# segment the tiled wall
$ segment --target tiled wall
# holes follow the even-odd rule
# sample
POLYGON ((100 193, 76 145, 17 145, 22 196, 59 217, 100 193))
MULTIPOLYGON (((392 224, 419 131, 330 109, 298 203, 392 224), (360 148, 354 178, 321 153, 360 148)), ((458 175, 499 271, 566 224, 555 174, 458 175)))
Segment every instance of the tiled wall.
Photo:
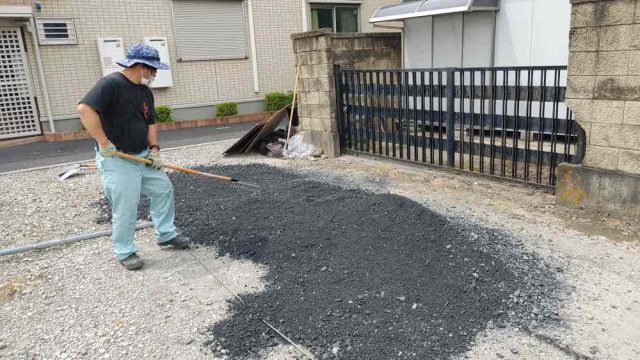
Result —
MULTIPOLYGON (((79 100, 101 76, 96 40, 101 37, 118 37, 123 39, 125 47, 140 41, 147 36, 159 36, 168 38, 174 83, 172 88, 154 90, 157 104, 170 105, 201 105, 230 100, 262 99, 268 91, 292 91, 295 74, 294 57, 290 34, 302 31, 302 0, 252 0, 253 6, 260 93, 254 91, 251 59, 177 62, 177 47, 174 38, 171 0, 43 0, 42 12, 35 13, 37 17, 73 17, 75 21, 78 43, 74 45, 40 45, 43 63, 54 119, 76 118, 76 107, 79 100)), ((361 31, 373 31, 367 20, 380 5, 396 2, 388 0, 370 0, 361 4, 361 31)), ((46 120, 37 69, 30 37, 26 38, 42 121, 46 120)), ((249 45, 249 28, 247 20, 246 29, 247 42, 249 45)), ((247 11, 247 1, 244 1, 245 15, 247 11)), ((251 49, 247 46, 248 56, 251 49)))

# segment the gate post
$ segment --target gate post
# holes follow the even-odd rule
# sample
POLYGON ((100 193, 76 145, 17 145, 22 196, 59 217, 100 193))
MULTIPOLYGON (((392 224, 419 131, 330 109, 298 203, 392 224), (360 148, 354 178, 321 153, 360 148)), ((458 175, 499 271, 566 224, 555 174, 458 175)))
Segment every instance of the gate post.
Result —
MULTIPOLYGON (((341 155, 344 151, 345 145, 345 129, 343 115, 343 97, 342 76, 341 72, 340 65, 334 64, 333 68, 334 74, 335 93, 336 99, 336 107, 335 111, 336 119, 338 124, 337 128, 339 140, 341 155)), ((348 128, 347 131, 351 131, 348 128)))
POLYGON ((447 166, 451 168, 455 167, 455 129, 454 112, 455 90, 455 69, 452 68, 447 70, 447 118, 446 125, 447 147, 447 166))

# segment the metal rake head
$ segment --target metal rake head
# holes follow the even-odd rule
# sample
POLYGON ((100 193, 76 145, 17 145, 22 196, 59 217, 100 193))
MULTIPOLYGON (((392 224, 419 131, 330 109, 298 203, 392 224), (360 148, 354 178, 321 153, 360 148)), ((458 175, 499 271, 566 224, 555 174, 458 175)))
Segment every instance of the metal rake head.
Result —
POLYGON ((236 188, 240 190, 252 192, 256 192, 261 190, 260 186, 250 183, 242 182, 235 179, 234 179, 230 181, 230 186, 236 188))

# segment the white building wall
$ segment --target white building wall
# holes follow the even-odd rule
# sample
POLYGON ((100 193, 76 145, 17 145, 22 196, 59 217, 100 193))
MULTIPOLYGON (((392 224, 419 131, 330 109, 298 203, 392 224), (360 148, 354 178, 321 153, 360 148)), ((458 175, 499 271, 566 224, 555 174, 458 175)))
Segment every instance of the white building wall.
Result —
POLYGON ((568 65, 569 26, 570 20, 570 5, 569 1, 551 0, 502 0, 500 10, 495 13, 495 33, 494 29, 494 13, 489 11, 460 14, 456 14, 405 20, 404 40, 405 68, 413 68, 414 64, 425 65, 436 68, 445 67, 514 66, 568 65))
POLYGON ((433 18, 433 68, 448 67, 458 67, 462 66, 462 50, 463 18, 461 14, 438 16, 433 18))
POLYGON ((432 27, 433 17, 418 18, 405 20, 404 43, 403 49, 404 53, 404 68, 432 68, 432 27))
MULTIPOLYGON (((291 34, 303 31, 303 3, 308 9, 309 3, 305 0, 253 0, 254 23, 256 32, 256 54, 260 92, 254 92, 251 59, 196 61, 178 61, 176 42, 173 29, 172 0, 58 0, 43 2, 43 10, 35 15, 44 18, 53 17, 74 18, 78 43, 73 45, 55 45, 41 46, 43 65, 54 118, 60 120, 77 119, 76 108, 79 100, 101 76, 101 70, 96 41, 100 37, 121 37, 126 47, 149 36, 167 37, 174 81, 174 87, 154 90, 157 104, 178 107, 201 107, 224 101, 260 101, 268 91, 291 91, 294 86, 295 70, 291 34)), ((366 0, 355 2, 360 8, 361 31, 383 31, 385 29, 373 28, 368 22, 374 11, 382 5, 396 3, 396 0, 366 0)), ((40 114, 45 115, 42 92, 39 86, 40 81, 33 55, 33 45, 27 36, 28 55, 32 69, 40 114)), ((249 28, 246 20, 245 32, 249 43, 249 28)), ((243 1, 246 18, 247 14, 247 1, 243 1)), ((212 116, 205 107, 203 115, 212 116)), ((79 129, 79 121, 72 125, 79 129)), ((71 130, 68 126, 63 126, 63 130, 71 130)), ((248 56, 251 48, 247 46, 248 56)))
POLYGON ((462 67, 487 67, 492 65, 493 57, 494 17, 494 12, 477 12, 475 13, 464 14, 464 30, 462 62, 462 67))
POLYGON ((547 0, 535 0, 533 11, 533 23, 531 37, 531 63, 535 65, 568 65, 569 34, 571 15, 571 5, 569 1, 547 0))

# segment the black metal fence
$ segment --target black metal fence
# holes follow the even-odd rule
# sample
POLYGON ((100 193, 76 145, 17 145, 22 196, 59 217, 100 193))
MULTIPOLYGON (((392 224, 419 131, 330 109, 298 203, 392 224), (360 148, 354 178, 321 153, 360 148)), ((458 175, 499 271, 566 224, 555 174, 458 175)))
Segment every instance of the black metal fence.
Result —
POLYGON ((373 70, 343 70, 336 66, 337 113, 342 152, 366 153, 424 163, 539 184, 554 186, 556 181, 556 167, 560 162, 579 163, 583 159, 585 139, 584 132, 573 119, 571 110, 564 104, 566 88, 566 67, 557 66, 535 67, 373 70))

